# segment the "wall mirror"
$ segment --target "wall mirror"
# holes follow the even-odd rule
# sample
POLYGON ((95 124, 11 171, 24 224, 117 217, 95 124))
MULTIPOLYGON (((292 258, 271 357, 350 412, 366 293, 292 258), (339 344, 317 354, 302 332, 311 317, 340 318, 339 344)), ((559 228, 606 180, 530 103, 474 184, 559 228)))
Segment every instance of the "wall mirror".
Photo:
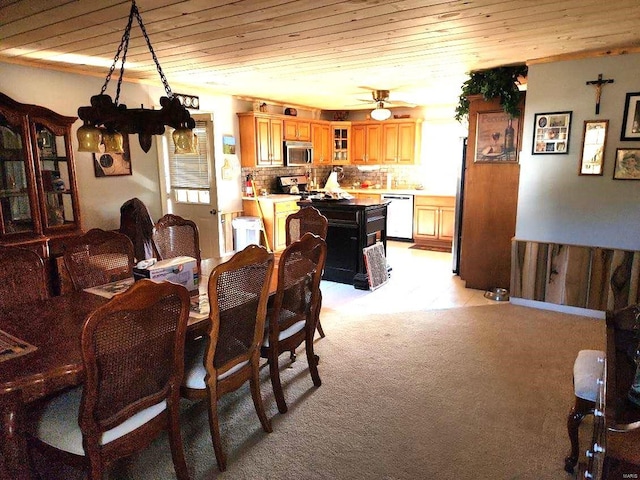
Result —
POLYGON ((588 120, 584 122, 583 139, 579 175, 603 175, 604 155, 606 146, 606 142, 609 120, 588 120))

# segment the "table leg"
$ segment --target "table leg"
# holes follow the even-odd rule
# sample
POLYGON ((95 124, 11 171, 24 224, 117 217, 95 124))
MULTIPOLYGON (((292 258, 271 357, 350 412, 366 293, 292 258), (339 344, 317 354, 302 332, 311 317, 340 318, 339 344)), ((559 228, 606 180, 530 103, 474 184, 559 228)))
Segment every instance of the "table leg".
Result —
POLYGON ((0 395, 0 450, 2 454, 2 460, 4 467, 0 466, 0 475, 8 480, 28 480, 32 478, 29 464, 26 440, 22 428, 24 418, 23 407, 19 391, 0 395))

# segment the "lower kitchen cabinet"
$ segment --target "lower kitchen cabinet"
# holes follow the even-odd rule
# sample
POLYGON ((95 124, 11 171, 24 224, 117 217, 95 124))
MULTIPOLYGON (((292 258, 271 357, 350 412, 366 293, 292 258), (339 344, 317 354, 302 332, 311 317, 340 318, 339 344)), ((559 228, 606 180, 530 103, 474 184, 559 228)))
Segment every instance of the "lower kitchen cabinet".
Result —
POLYGON ((427 196, 414 196, 414 243, 447 251, 451 250, 454 233, 455 217, 455 197, 427 196))
POLYGON ((255 200, 243 200, 243 207, 244 215, 260 217, 258 202, 260 202, 267 240, 272 251, 278 251, 283 250, 286 246, 286 218, 300 209, 296 203, 301 197, 295 196, 276 196, 259 197, 255 200), (285 197, 283 201, 282 197, 285 197))

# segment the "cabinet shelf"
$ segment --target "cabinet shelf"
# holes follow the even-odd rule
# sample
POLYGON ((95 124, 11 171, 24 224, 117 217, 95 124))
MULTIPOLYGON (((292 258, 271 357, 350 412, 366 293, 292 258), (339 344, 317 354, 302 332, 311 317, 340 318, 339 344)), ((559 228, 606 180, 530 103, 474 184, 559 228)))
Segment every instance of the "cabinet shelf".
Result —
POLYGON ((0 244, 21 246, 35 250, 44 258, 49 255, 49 238, 61 239, 81 232, 80 213, 70 129, 77 118, 60 115, 44 107, 19 103, 0 92, 0 244), (64 189, 55 190, 56 181, 61 188, 64 181, 64 189))

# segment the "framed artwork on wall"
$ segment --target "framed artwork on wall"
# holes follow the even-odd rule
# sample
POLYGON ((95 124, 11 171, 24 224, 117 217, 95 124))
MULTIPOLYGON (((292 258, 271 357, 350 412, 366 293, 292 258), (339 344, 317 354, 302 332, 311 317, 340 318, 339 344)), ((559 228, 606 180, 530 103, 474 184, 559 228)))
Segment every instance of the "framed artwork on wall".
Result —
POLYGON ((603 175, 604 156, 606 144, 607 135, 609 120, 588 120, 584 122, 582 150, 580 164, 579 175, 603 175))
POLYGON ((640 140, 640 92, 636 92, 634 93, 627 93, 626 97, 620 141, 636 141, 640 140))
POLYGON ((123 133, 123 147, 124 153, 121 154, 109 152, 109 153, 104 152, 104 144, 99 145, 100 153, 93 153, 94 173, 96 177, 121 176, 128 175, 132 175, 132 171, 128 135, 123 133))
POLYGON ((517 163, 520 140, 520 117, 511 117, 511 115, 501 110, 500 111, 484 112, 479 112, 477 117, 476 134, 475 157, 474 162, 495 163, 517 163))
POLYGON ((226 154, 235 154, 236 152, 236 142, 234 137, 230 135, 223 135, 223 153, 226 154))
POLYGON ((640 148, 634 149, 627 149, 617 148, 616 153, 615 164, 614 168, 613 179, 620 180, 640 180, 640 148))
POLYGON ((562 112, 540 113, 534 115, 534 136, 532 144, 532 154, 568 154, 572 111, 562 112))

